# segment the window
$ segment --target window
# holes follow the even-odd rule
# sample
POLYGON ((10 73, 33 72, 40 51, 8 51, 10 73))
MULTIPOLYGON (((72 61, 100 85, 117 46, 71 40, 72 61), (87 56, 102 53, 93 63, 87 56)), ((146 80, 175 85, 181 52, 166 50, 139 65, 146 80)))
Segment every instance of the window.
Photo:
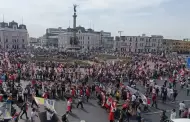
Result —
POLYGON ((6 46, 7 50, 9 48, 7 44, 6 46))
POLYGON ((130 43, 132 40, 132 38, 130 38, 130 43))
POLYGON ((141 48, 143 45, 143 43, 140 43, 141 48))
POLYGON ((0 43, 1 41, 1 36, 0 38, 0 43))
POLYGON ((88 37, 88 41, 90 39, 89 35, 88 37))
POLYGON ((8 39, 6 39, 5 41, 7 44, 8 40, 8 39))
POLYGON ((16 30, 18 28, 15 26, 13 26, 13 29, 16 30))
POLYGON ((23 43, 22 48, 25 49, 25 45, 23 43))
POLYGON ((22 39, 23 42, 26 40, 22 39))

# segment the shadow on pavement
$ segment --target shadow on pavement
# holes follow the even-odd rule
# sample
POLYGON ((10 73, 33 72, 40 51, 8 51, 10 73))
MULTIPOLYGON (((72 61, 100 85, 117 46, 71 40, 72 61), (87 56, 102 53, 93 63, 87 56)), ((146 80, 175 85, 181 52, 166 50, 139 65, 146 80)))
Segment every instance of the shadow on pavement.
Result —
POLYGON ((97 106, 90 102, 86 102, 85 104, 95 107, 97 107, 97 106))
POLYGON ((82 110, 86 113, 90 113, 85 109, 83 108, 82 110))
POLYGON ((80 119, 76 114, 72 113, 70 113, 70 116, 76 118, 76 119, 80 119))
MULTIPOLYGON (((41 122, 47 122, 47 119, 46 112, 42 112, 40 113, 39 114, 39 118, 41 122)), ((59 120, 59 119, 55 113, 52 118, 51 122, 58 122, 59 120)))

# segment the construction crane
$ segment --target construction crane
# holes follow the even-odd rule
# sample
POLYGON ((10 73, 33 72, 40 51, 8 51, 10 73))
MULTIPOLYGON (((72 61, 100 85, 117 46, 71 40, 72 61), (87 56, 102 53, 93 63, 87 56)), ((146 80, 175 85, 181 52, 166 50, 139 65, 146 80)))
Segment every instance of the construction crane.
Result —
POLYGON ((121 33, 122 35, 123 31, 118 31, 118 32, 120 35, 121 38, 121 33))

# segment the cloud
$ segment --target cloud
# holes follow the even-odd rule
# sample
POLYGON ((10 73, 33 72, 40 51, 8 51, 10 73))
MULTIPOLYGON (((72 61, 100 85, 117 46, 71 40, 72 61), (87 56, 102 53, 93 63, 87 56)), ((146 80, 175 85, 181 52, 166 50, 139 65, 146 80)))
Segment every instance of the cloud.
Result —
MULTIPOLYGON (((101 30, 110 31, 116 36, 117 31, 121 29, 127 33, 125 34, 130 34, 134 35, 139 33, 148 32, 152 31, 152 33, 161 32, 161 31, 168 26, 166 25, 162 28, 157 28, 159 27, 164 24, 166 18, 166 22, 170 23, 169 27, 184 20, 176 18, 178 17, 170 18, 169 15, 166 16, 165 8, 161 6, 166 3, 171 3, 176 0, 1 0, 0 9, 1 13, 5 15, 5 21, 10 21, 14 20, 21 23, 22 17, 24 18, 24 24, 26 24, 28 28, 29 32, 31 36, 40 36, 44 34, 46 28, 55 27, 61 27, 65 28, 69 26, 69 20, 72 26, 73 3, 79 5, 77 9, 77 13, 78 15, 77 19, 77 23, 86 27, 90 27, 89 22, 90 20, 93 25, 95 25, 95 29, 101 30), (173 20, 172 19, 176 20, 173 22, 169 22, 173 20), (160 30, 153 30, 156 28, 160 30)), ((175 27, 174 26, 169 34, 165 31, 165 35, 171 35, 172 31, 175 27)), ((175 31, 175 33, 180 32, 179 31, 175 31)), ((170 29, 164 29, 169 31, 170 29)))

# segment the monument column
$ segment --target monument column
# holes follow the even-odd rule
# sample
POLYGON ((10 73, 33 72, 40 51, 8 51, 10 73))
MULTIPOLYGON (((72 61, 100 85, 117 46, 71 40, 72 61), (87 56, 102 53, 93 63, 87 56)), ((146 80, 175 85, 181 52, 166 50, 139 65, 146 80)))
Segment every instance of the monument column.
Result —
POLYGON ((74 30, 73 35, 75 41, 76 39, 76 30, 77 32, 76 27, 76 19, 77 15, 75 10, 73 17, 73 28, 74 30))

